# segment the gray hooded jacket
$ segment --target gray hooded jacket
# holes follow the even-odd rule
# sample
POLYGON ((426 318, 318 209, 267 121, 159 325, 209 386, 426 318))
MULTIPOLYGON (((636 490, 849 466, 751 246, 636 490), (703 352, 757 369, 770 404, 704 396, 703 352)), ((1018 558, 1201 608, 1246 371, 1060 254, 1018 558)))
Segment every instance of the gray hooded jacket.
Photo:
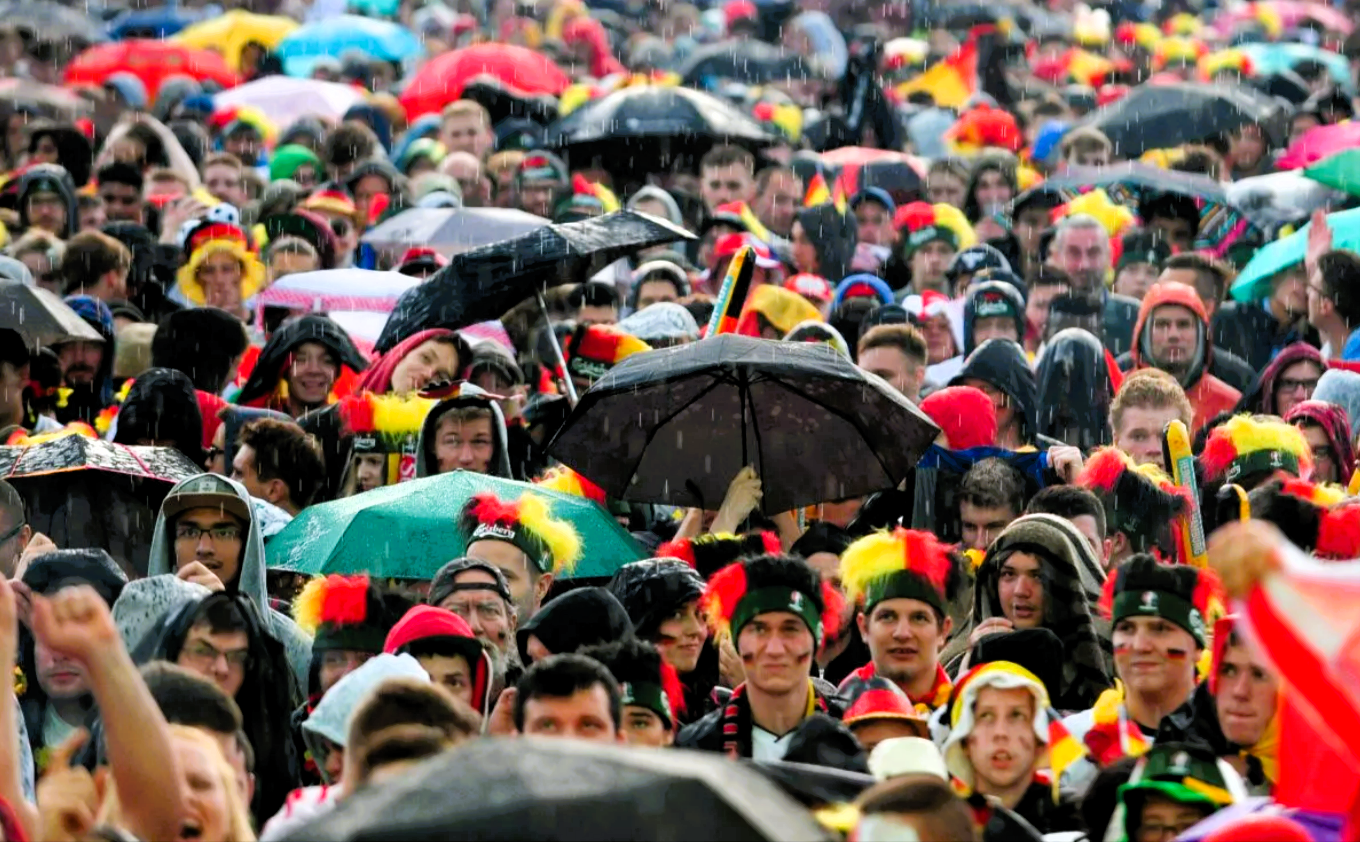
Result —
POLYGON ((514 478, 509 455, 507 426, 501 409, 497 402, 487 397, 488 393, 472 384, 463 383, 459 396, 446 399, 436 404, 425 417, 418 440, 417 457, 417 477, 431 476, 438 473, 434 457, 434 435, 440 418, 449 411, 458 408, 489 408, 493 415, 493 432, 495 436, 495 449, 489 466, 490 474, 508 479, 514 478))
MULTIPOLYGON (((291 618, 271 608, 267 592, 264 541, 253 516, 245 537, 237 588, 253 600, 262 617, 265 617, 274 636, 284 644, 290 665, 298 679, 299 686, 306 687, 311 663, 311 638, 296 625, 291 618)), ((148 577, 175 574, 177 570, 174 555, 174 540, 164 514, 158 514, 149 554, 148 577)), ((241 484, 229 479, 227 481, 253 513, 250 496, 241 484)), ((200 474, 181 482, 190 483, 200 474)))

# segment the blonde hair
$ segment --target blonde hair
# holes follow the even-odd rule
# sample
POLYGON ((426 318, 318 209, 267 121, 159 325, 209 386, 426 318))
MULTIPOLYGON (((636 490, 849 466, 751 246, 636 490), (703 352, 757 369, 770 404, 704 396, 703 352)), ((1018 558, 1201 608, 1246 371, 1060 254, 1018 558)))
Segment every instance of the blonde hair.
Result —
MULTIPOLYGON (((182 740, 204 750, 207 754, 210 762, 216 769, 225 794, 228 811, 227 842, 257 842, 247 805, 241 800, 234 770, 224 756, 218 743, 205 730, 178 724, 169 724, 169 732, 172 740, 182 740)), ((114 781, 110 776, 104 800, 97 818, 97 824, 123 827, 122 809, 114 781)))

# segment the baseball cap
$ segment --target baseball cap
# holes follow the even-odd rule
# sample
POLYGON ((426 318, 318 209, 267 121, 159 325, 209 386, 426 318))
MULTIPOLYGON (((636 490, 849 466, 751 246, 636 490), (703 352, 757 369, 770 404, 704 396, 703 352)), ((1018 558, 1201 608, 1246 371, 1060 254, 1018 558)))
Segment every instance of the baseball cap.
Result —
POLYGON ((252 514, 247 502, 240 497, 233 486, 225 479, 214 474, 205 473, 183 481, 173 488, 162 504, 161 511, 164 517, 171 518, 193 508, 219 508, 247 523, 252 522, 252 514))

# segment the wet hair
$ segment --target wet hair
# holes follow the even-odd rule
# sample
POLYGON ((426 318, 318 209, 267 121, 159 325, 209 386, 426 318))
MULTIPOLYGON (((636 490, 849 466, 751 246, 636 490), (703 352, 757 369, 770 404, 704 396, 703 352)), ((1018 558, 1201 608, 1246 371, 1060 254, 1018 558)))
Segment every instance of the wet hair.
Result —
POLYGON ((1188 426, 1193 422, 1193 409, 1183 389, 1172 376, 1160 370, 1149 368, 1130 373, 1114 397, 1110 410, 1110 428, 1117 435, 1120 429, 1124 412, 1129 408, 1162 409, 1176 407, 1180 419, 1188 426))
POLYGON ((378 139, 372 130, 367 125, 354 121, 345 121, 338 126, 326 137, 321 156, 331 167, 345 166, 370 159, 378 147, 378 139))
POLYGON ((249 623, 233 599, 218 599, 214 600, 205 598, 206 606, 201 607, 190 627, 205 624, 213 634, 227 633, 241 631, 249 632, 249 623))
POLYGON ((1318 263, 1322 278, 1323 295, 1332 302, 1338 314, 1350 329, 1360 324, 1360 257, 1349 251, 1335 250, 1322 255, 1318 263))
POLYGON ((382 731, 403 726, 418 725, 429 727, 453 743, 480 732, 480 716, 442 685, 411 678, 397 677, 387 679, 374 688, 355 709, 348 720, 346 750, 363 753, 367 742, 382 731))
POLYGON ((164 661, 155 661, 140 668, 141 676, 168 722, 198 728, 218 734, 229 735, 237 733, 243 726, 242 714, 235 701, 212 682, 180 666, 164 661))
POLYGON ((959 842, 967 842, 980 838, 973 822, 971 810, 946 781, 930 775, 912 775, 888 779, 861 793, 855 804, 862 816, 886 813, 911 815, 918 823, 917 829, 922 838, 955 840, 959 842))
POLYGON ((1223 262, 1203 253, 1189 252, 1171 256, 1162 265, 1163 271, 1170 269, 1190 270, 1196 273, 1198 279, 1203 280, 1206 276, 1212 280, 1216 302, 1222 300, 1234 277, 1234 271, 1223 262))
POLYGON ((916 327, 906 324, 882 324, 872 327, 858 339, 856 357, 871 349, 882 347, 896 348, 910 361, 919 365, 925 365, 928 357, 928 351, 925 339, 916 327))
POLYGON ((959 503, 967 502, 979 508, 1007 508, 1018 516, 1024 509, 1025 484, 1022 475, 1013 467, 1000 458, 986 458, 975 463, 964 475, 959 485, 958 498, 959 503))
POLYGON ((710 168, 724 167, 736 164, 743 166, 754 175, 755 167, 755 160, 751 152, 742 147, 731 145, 717 145, 703 156, 700 162, 700 171, 710 168))
POLYGON ((130 163, 119 161, 113 161, 99 168, 96 177, 98 184, 117 184, 134 187, 140 193, 144 187, 145 179, 141 170, 130 163))
POLYGON ((1036 494, 1029 502, 1024 514, 1034 514, 1041 513, 1054 515, 1068 520, 1083 515, 1090 516, 1096 521, 1098 535, 1104 539, 1107 534, 1106 514, 1100 499, 1087 489, 1068 485, 1058 485, 1045 488, 1036 494))
POLYGON ((621 690, 610 672, 599 662, 578 654, 568 653, 554 655, 534 663, 518 682, 513 714, 516 729, 522 732, 525 726, 525 710, 528 702, 542 698, 569 698, 579 692, 588 691, 597 685, 604 687, 608 696, 611 720, 616 730, 620 727, 622 719, 621 690))
POLYGON ((597 282, 586 282, 573 289, 568 297, 568 306, 573 310, 579 310, 582 306, 605 307, 612 307, 617 308, 620 304, 620 295, 614 287, 608 284, 597 282))
POLYGON ((262 481, 280 479, 287 486, 292 503, 299 508, 308 506, 325 483, 326 473, 321 448, 317 440, 294 422, 270 418, 259 418, 244 425, 237 441, 237 448, 248 446, 254 451, 256 473, 262 481))

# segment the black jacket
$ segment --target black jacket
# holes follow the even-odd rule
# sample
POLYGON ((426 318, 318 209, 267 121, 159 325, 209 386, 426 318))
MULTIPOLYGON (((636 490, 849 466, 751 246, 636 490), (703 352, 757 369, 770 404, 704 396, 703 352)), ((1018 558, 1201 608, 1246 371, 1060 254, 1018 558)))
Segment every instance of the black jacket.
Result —
MULTIPOLYGON (((720 753, 724 751, 725 738, 722 732, 726 694, 723 694, 723 700, 716 707, 697 721, 681 729, 675 740, 676 747, 687 748, 720 753)), ((817 697, 826 707, 826 714, 837 720, 844 715, 845 703, 836 693, 835 688, 821 679, 812 678, 813 688, 817 697)))
MULTIPOLYGON (((1219 348, 1229 351, 1244 361, 1255 372, 1260 372, 1267 365, 1278 350, 1296 342, 1303 341, 1316 346, 1320 344, 1316 333, 1302 318, 1282 328, 1274 316, 1257 302, 1226 302, 1217 309, 1212 322, 1212 331, 1217 358, 1219 348)), ((1221 379, 1227 379, 1214 372, 1221 379)))
POLYGON ((1015 407, 1021 423, 1021 436, 1025 443, 1038 444, 1036 438, 1039 431, 1038 416, 1038 395, 1035 377, 1023 350, 1019 344, 1005 339, 990 339, 978 346, 966 359, 960 372, 949 382, 949 386, 963 385, 966 380, 975 379, 988 383, 1007 395, 1015 407))
POLYGON ((553 654, 571 653, 583 646, 611 642, 632 637, 634 631, 632 623, 622 604, 607 589, 596 587, 587 587, 568 591, 545 604, 517 630, 516 638, 522 662, 527 665, 531 662, 526 650, 527 640, 532 634, 553 654))
POLYGON ((1107 292, 1104 300, 1102 327, 1104 345, 1116 356, 1130 351, 1133 344, 1133 334, 1137 321, 1140 304, 1138 300, 1128 296, 1107 292))
POLYGON ((1105 349, 1091 333, 1080 328, 1068 328, 1061 331, 1048 342, 1038 363, 1038 432, 1087 451, 1112 442, 1108 419, 1113 392, 1105 349))

